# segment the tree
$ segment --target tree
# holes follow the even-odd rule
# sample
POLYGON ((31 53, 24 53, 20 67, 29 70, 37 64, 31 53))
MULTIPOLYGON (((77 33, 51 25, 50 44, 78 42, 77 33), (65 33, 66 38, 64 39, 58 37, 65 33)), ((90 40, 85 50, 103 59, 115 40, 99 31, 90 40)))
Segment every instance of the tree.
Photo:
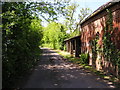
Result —
POLYGON ((68 6, 70 1, 68 0, 53 0, 52 2, 47 0, 48 1, 42 1, 42 0, 39 2, 34 3, 36 2, 28 2, 30 3, 30 7, 32 11, 33 11, 35 15, 39 16, 40 18, 45 20, 50 23, 50 22, 58 20, 59 17, 67 15, 66 14, 65 7, 68 6))
POLYGON ((66 17, 65 23, 70 32, 71 33, 72 33, 75 27, 75 24, 76 20, 74 16, 74 15, 76 11, 77 6, 78 8, 78 4, 72 3, 70 6, 66 7, 67 15, 66 13, 65 19, 66 17))
POLYGON ((2 50, 3 68, 3 87, 9 87, 13 86, 14 82, 16 82, 16 78, 17 78, 23 74, 35 64, 38 59, 39 47, 41 44, 42 43, 41 40, 43 36, 43 28, 41 24, 41 20, 38 15, 42 16, 45 19, 50 22, 56 20, 60 13, 64 13, 63 9, 67 3, 58 2, 54 3, 42 1, 38 2, 2 2, 2 36, 3 40, 2 45, 2 50), (47 14, 49 16, 48 18, 44 17, 45 15, 43 14, 47 14))
POLYGON ((2 44, 2 48, 3 54, 2 52, 3 68, 3 87, 10 87, 16 79, 17 78, 21 75, 27 70, 29 69, 35 64, 38 51, 37 49, 38 49, 40 44, 40 40, 42 39, 42 27, 40 23, 42 23, 36 17, 32 16, 31 12, 29 8, 29 5, 24 2, 3 2, 2 5, 3 9, 2 18, 2 28, 3 34, 2 36, 3 40, 2 44))
POLYGON ((56 49, 63 49, 64 45, 63 44, 64 41, 67 37, 66 30, 67 30, 65 26, 60 23, 52 22, 50 23, 49 23, 47 27, 46 26, 43 32, 44 33, 43 40, 45 46, 50 47, 56 49))
POLYGON ((79 27, 81 22, 91 13, 91 10, 88 8, 81 8, 80 10, 80 14, 78 14, 78 16, 79 22, 76 21, 77 17, 76 19, 76 15, 75 12, 76 14, 76 9, 77 9, 79 5, 75 3, 72 3, 72 4, 66 7, 66 13, 65 20, 65 24, 70 32, 70 37, 77 36, 75 35, 80 35, 80 30, 79 32, 80 27, 79 27))
POLYGON ((87 16, 91 14, 92 10, 91 12, 90 8, 83 8, 80 10, 80 14, 78 14, 78 17, 79 21, 80 22, 76 23, 76 29, 74 31, 76 35, 77 33, 80 34, 80 24, 87 16))

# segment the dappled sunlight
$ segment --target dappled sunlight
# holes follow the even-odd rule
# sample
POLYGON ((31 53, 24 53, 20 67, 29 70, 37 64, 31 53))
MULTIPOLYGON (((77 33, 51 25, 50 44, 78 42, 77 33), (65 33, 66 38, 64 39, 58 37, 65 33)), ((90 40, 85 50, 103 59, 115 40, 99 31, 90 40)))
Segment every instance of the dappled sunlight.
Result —
POLYGON ((58 87, 62 88, 62 87, 66 88, 83 87, 83 88, 85 87, 89 88, 98 87, 98 88, 103 87, 107 87, 114 88, 114 87, 111 82, 107 82, 106 79, 105 81, 98 77, 94 75, 89 71, 88 71, 81 66, 74 64, 70 62, 64 60, 64 58, 59 55, 58 54, 53 52, 52 50, 47 49, 46 48, 43 52, 42 58, 40 63, 38 64, 34 70, 34 72, 33 76, 37 76, 41 79, 38 80, 37 78, 34 80, 32 81, 31 79, 31 84, 34 81, 38 83, 39 83, 40 86, 45 85, 47 85, 47 87, 58 87), (104 82, 106 81, 106 83, 104 82))
POLYGON ((100 78, 97 78, 97 80, 100 80, 100 78))
MULTIPOLYGON (((43 57, 44 55, 47 59, 45 60, 51 63, 46 64, 42 64, 38 66, 41 67, 42 70, 50 70, 50 72, 55 73, 56 73, 56 76, 51 76, 54 78, 60 81, 63 80, 67 82, 68 83, 67 81, 70 80, 75 79, 73 80, 89 79, 89 77, 92 77, 90 80, 94 82, 94 80, 101 81, 101 79, 100 77, 95 77, 95 79, 91 79, 93 78, 91 72, 89 71, 87 71, 82 67, 69 62, 65 62, 62 57, 57 54, 58 53, 53 53, 54 52, 51 50, 49 51, 52 52, 52 53, 46 53, 47 51, 44 53, 43 52, 43 57), (52 60, 52 62, 49 61, 52 60)), ((104 79, 103 81, 102 79, 102 81, 106 82, 109 87, 114 88, 113 84, 104 79)), ((70 55, 66 52, 63 51, 59 53, 61 53, 67 55, 67 54, 70 55)), ((60 84, 56 83, 55 82, 54 86, 58 86, 60 84)), ((92 88, 94 86, 88 86, 88 88, 92 88)), ((54 51, 59 52, 59 50, 54 50, 54 51)), ((107 77, 106 78, 107 80, 107 77)), ((99 88, 99 85, 98 86, 99 88)))
MULTIPOLYGON (((43 65, 39 65, 39 66, 44 68, 45 69, 52 69, 50 70, 55 69, 63 69, 67 70, 68 69, 73 70, 71 69, 76 69, 75 65, 74 67, 73 64, 70 64, 62 63, 60 64, 53 64, 43 65)), ((76 71, 78 71, 77 69, 76 71)))
POLYGON ((64 74, 60 76, 60 78, 66 80, 73 79, 77 79, 77 77, 75 75, 71 74, 64 74))
POLYGON ((110 84, 110 88, 115 88, 115 86, 111 85, 110 84))
POLYGON ((41 55, 46 56, 48 54, 43 54, 41 55))
POLYGON ((62 55, 67 56, 65 55, 70 55, 70 53, 65 51, 55 50, 53 51, 60 53, 62 55))

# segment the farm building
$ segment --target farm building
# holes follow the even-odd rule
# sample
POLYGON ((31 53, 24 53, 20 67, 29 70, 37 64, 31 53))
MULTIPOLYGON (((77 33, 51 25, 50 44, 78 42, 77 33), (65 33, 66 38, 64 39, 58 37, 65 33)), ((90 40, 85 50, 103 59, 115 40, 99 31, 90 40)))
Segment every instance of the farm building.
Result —
POLYGON ((89 65, 91 65, 97 69, 98 70, 104 70, 111 73, 115 75, 118 75, 118 67, 119 67, 117 63, 119 63, 120 65, 120 62, 116 62, 120 58, 117 58, 116 53, 118 53, 120 50, 120 1, 116 2, 109 2, 100 7, 89 16, 80 24, 81 26, 81 53, 89 53, 89 65), (112 58, 113 57, 115 58, 112 58))
POLYGON ((67 52, 70 52, 71 56, 79 57, 79 56, 81 52, 80 47, 81 45, 80 36, 76 36, 65 40, 64 42, 66 43, 66 48, 67 52))

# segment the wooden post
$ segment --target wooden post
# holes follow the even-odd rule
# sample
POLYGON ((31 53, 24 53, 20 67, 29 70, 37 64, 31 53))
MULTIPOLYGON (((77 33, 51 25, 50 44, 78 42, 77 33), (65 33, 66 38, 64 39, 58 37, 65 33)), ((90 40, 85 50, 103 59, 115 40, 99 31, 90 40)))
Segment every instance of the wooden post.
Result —
POLYGON ((116 76, 118 77, 119 76, 118 72, 119 74, 119 69, 117 64, 115 67, 116 71, 116 76))
POLYGON ((70 52, 70 42, 68 40, 68 52, 70 52))
POLYGON ((66 50, 68 53, 68 41, 66 41, 66 50))
POLYGON ((75 56, 76 58, 78 53, 77 52, 77 39, 75 39, 75 56))
POLYGON ((73 55, 73 42, 74 41, 70 40, 70 53, 72 57, 73 55))
POLYGON ((75 41, 75 57, 79 57, 78 52, 78 47, 77 38, 75 41))
POLYGON ((80 39, 78 38, 76 39, 75 40, 75 57, 79 57, 80 51, 80 39))

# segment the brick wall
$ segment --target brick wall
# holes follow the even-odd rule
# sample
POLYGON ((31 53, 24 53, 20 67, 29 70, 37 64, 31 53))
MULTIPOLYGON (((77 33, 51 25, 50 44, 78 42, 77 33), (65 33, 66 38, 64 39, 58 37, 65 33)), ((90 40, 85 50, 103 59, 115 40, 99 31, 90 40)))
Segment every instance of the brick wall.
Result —
MULTIPOLYGON (((93 55, 91 47, 92 47, 91 44, 91 40, 95 39, 96 35, 98 35, 99 36, 97 44, 98 43, 102 49, 103 44, 102 41, 102 40, 104 32, 104 30, 107 18, 108 18, 108 14, 107 14, 106 10, 104 10, 100 12, 87 20, 81 24, 82 31, 81 32, 81 51, 82 53, 89 52, 89 65, 91 65, 95 67, 96 67, 97 70, 103 69, 109 72, 113 72, 113 74, 116 72, 114 72, 115 67, 114 66, 111 62, 105 61, 103 56, 99 55, 99 54, 98 52, 97 56, 96 60, 93 61, 92 56, 93 58, 93 55), (102 58, 99 58, 100 57, 102 58), (100 59, 102 60, 99 60, 100 59)), ((111 32, 112 37, 111 38, 114 43, 119 50, 120 50, 120 3, 117 3, 112 6, 108 8, 112 11, 113 19, 113 32, 111 32)))

